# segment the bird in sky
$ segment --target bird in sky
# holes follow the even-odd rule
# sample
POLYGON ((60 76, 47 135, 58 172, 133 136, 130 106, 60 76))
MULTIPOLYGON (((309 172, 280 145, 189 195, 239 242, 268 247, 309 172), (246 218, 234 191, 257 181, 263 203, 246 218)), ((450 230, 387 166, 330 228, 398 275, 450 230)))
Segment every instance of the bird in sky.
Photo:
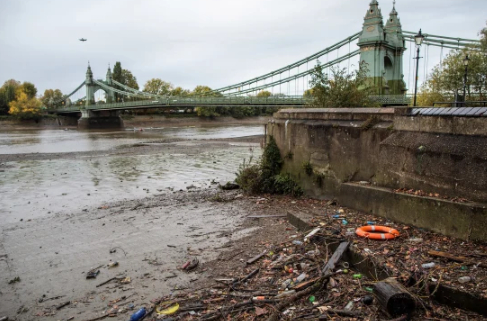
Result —
POLYGON ((80 38, 79 41, 84 42, 88 40, 84 38, 80 38))

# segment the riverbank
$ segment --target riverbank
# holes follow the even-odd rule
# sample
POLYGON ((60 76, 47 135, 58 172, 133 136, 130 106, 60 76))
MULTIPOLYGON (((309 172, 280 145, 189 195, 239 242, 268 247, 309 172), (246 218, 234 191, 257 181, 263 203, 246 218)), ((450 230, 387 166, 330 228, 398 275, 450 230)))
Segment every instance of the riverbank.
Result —
MULTIPOLYGON (((126 129, 135 128, 158 128, 162 127, 199 126, 242 125, 265 125, 271 116, 264 116, 240 118, 227 117, 205 118, 195 116, 182 116, 177 114, 175 115, 136 115, 128 117, 123 117, 124 125, 126 129)), ((51 129, 61 128, 64 129, 77 129, 77 117, 59 116, 61 117, 46 117, 39 120, 19 120, 12 118, 0 119, 0 127, 6 130, 51 129)))

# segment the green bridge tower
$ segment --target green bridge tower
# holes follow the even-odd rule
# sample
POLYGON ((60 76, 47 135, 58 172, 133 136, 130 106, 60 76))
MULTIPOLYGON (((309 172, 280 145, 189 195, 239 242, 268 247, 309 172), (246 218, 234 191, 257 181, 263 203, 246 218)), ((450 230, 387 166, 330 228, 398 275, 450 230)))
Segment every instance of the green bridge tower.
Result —
POLYGON ((367 75, 369 81, 369 85, 374 87, 379 95, 399 95, 404 94, 407 90, 404 80, 403 69, 403 54, 405 50, 405 41, 402 32, 402 27, 395 7, 395 3, 384 28, 383 19, 377 0, 372 0, 364 19, 363 28, 359 38, 358 45, 360 48, 360 61, 364 61, 367 65, 368 70, 367 75))

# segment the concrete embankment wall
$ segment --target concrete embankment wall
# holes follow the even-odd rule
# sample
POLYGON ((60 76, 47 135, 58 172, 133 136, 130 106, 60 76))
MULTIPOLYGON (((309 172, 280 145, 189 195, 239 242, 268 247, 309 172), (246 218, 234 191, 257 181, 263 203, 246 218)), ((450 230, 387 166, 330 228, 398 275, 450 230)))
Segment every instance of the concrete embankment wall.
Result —
POLYGON ((392 219, 461 238, 487 241, 487 212, 486 208, 487 198, 487 117, 408 116, 406 109, 374 108, 356 108, 352 109, 314 109, 282 110, 274 115, 273 120, 269 122, 267 132, 275 138, 285 162, 283 170, 298 180, 307 193, 316 197, 337 198, 341 204, 392 219), (423 191, 413 195, 393 192, 401 188, 423 191))

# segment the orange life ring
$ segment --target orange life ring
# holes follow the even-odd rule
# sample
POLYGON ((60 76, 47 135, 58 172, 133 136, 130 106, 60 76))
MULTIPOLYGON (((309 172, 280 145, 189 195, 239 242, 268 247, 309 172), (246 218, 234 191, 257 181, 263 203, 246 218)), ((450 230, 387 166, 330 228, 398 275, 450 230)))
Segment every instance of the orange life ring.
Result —
POLYGON ((369 238, 370 239, 380 240, 393 239, 399 236, 401 234, 395 229, 394 229, 384 226, 379 226, 371 225, 369 226, 363 226, 356 229, 356 234, 361 237, 369 238), (380 233, 375 233, 378 232, 380 233))

